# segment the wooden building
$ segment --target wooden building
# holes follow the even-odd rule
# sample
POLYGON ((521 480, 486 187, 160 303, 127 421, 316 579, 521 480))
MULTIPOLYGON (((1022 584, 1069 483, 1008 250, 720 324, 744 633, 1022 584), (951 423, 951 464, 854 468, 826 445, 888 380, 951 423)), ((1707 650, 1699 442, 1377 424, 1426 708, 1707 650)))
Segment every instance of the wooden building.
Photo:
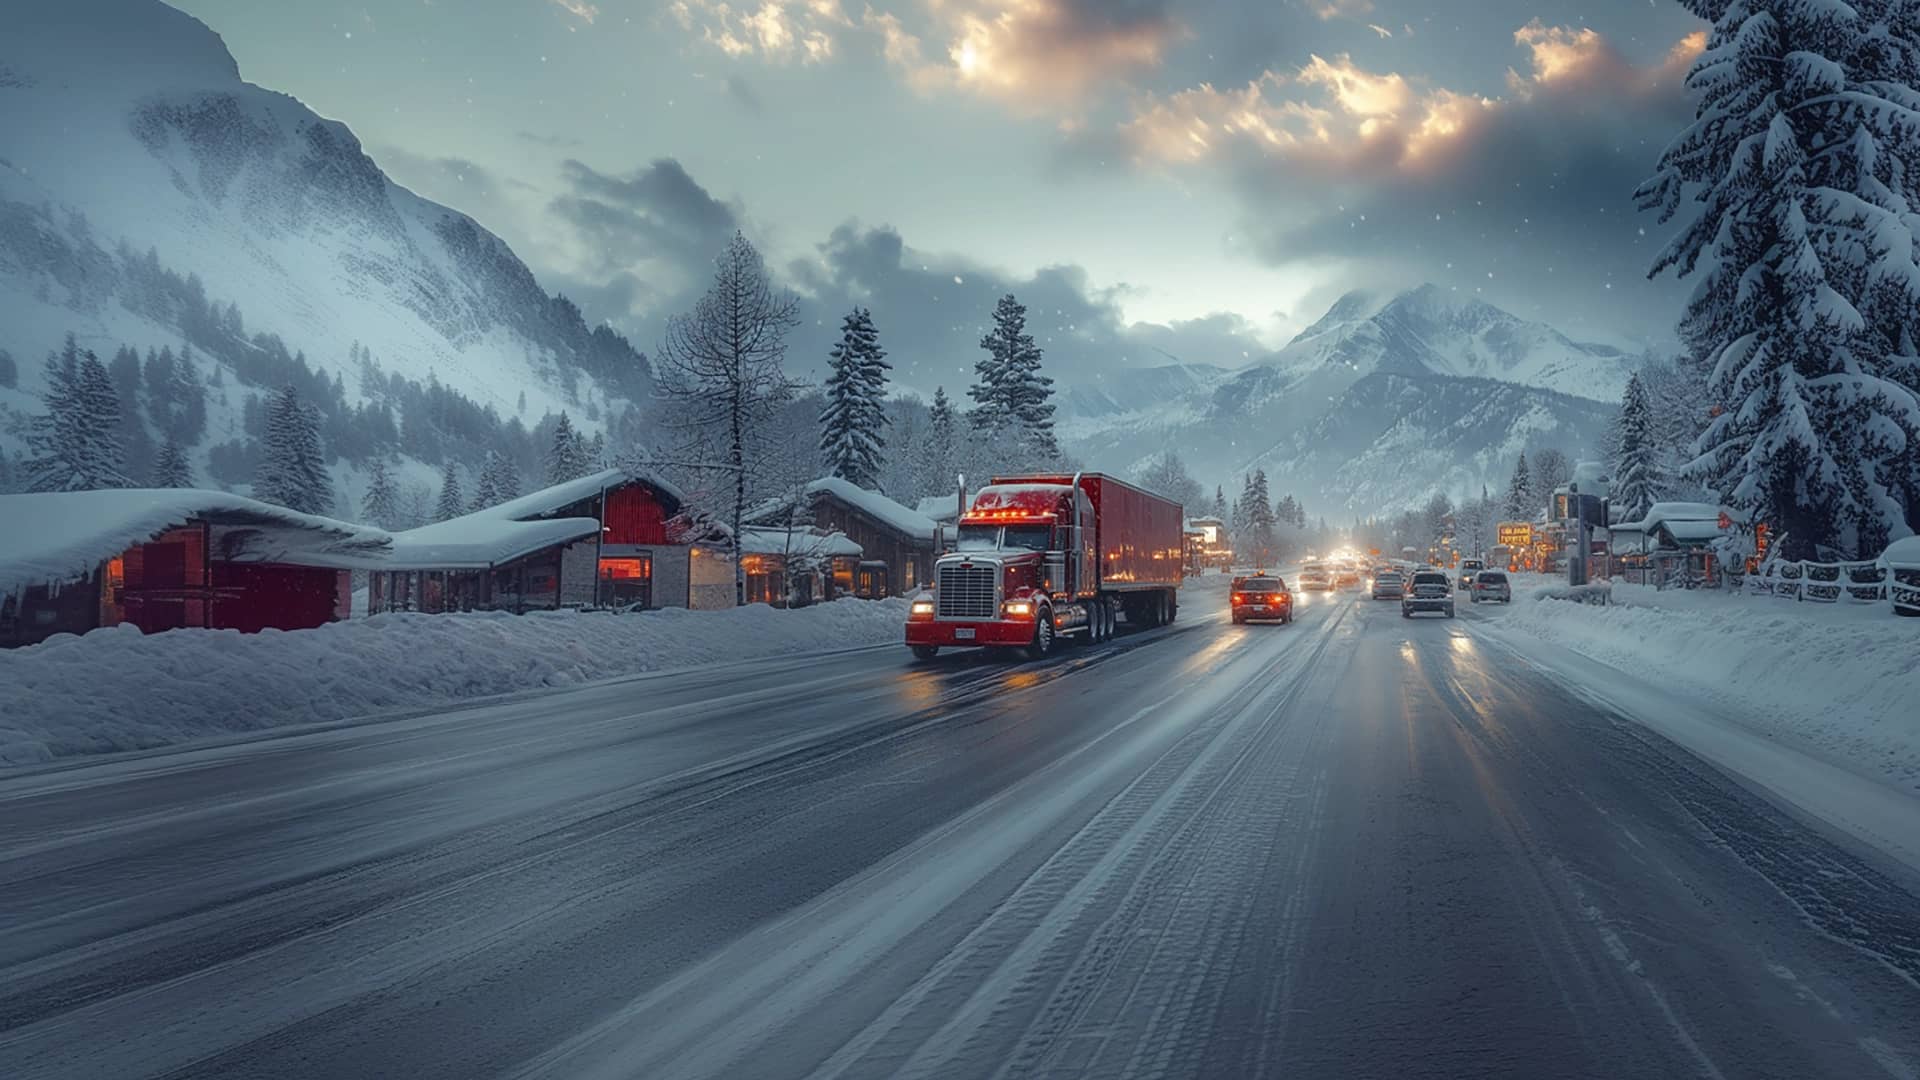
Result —
POLYGON ((179 628, 258 630, 311 628, 349 615, 351 567, 386 550, 392 539, 384 532, 326 518, 301 514, 224 492, 183 489, 126 489, 0 496, 0 519, 9 523, 0 545, 0 648, 31 644, 60 633, 82 633, 103 626, 131 624, 149 633, 179 628))
POLYGON ((778 526, 808 522, 822 531, 842 533, 864 553, 847 593, 864 598, 906 595, 931 582, 933 561, 937 558, 940 528, 932 519, 885 496, 836 477, 829 477, 811 482, 790 498, 772 500, 754 509, 746 518, 749 525, 778 526))
POLYGON ((695 524, 685 514, 684 496, 668 482, 637 470, 612 469, 539 490, 470 514, 395 534, 391 550, 369 563, 369 612, 503 610, 518 612, 575 607, 723 607, 733 605, 732 572, 724 531, 695 524))
POLYGON ((843 534, 804 525, 791 527, 745 526, 739 547, 744 574, 747 603, 765 603, 777 607, 796 607, 853 595, 864 553, 862 548, 843 534))

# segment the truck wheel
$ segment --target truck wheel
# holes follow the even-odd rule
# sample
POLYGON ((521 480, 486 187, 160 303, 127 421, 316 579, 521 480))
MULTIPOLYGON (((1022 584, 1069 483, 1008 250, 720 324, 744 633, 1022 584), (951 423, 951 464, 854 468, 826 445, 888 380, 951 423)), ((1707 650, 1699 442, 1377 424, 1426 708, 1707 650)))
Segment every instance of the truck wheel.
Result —
POLYGON ((1177 618, 1178 604, 1177 593, 1169 592, 1164 594, 1165 598, 1166 622, 1171 625, 1177 618))
POLYGON ((915 658, 923 661, 935 659, 941 647, 933 645, 915 645, 910 647, 915 658))
POLYGON ((1046 659, 1052 653, 1055 640, 1054 629, 1050 610, 1043 608, 1036 613, 1036 624, 1033 640, 1027 647, 1027 657, 1036 660, 1046 659))

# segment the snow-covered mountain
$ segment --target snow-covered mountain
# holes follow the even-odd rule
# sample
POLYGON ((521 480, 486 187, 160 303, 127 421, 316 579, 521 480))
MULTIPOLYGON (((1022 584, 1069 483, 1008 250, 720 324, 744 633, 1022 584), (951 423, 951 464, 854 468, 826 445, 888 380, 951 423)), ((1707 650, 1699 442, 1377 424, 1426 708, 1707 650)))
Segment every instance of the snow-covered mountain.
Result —
POLYGON ((451 387, 480 406, 535 421, 546 411, 578 406, 579 375, 618 381, 645 369, 623 339, 585 326, 573 305, 547 294, 508 246, 468 217, 417 196, 387 179, 345 125, 321 118, 294 98, 244 82, 222 40, 203 23, 156 0, 60 0, 0 29, 0 326, 30 390, 42 356, 70 330, 103 355, 120 346, 180 345, 191 306, 209 306, 236 338, 272 333, 353 389, 360 375, 349 348, 363 345, 386 373, 451 387), (207 301, 152 295, 170 273, 207 301))
POLYGON ((1330 367, 1345 367, 1357 377, 1379 371, 1411 375, 1433 374, 1495 379, 1603 401, 1618 402, 1629 376, 1644 358, 1610 345, 1575 341, 1544 324, 1524 320, 1480 299, 1429 284, 1386 298, 1355 291, 1340 298, 1321 319, 1296 336, 1287 346, 1259 362, 1289 374, 1304 374, 1330 367))
POLYGON ((1646 358, 1612 346, 1577 342, 1545 325, 1524 320, 1483 301, 1429 285, 1386 298, 1350 292, 1283 348, 1234 373, 1213 369, 1181 386, 1157 368, 1113 377, 1123 386, 1139 380, 1148 388, 1122 407, 1108 394, 1086 406, 1079 394, 1063 397, 1061 431, 1069 449, 1087 460, 1129 469, 1142 467, 1164 448, 1177 450, 1202 482, 1236 488, 1239 475, 1256 467, 1267 470, 1273 490, 1298 494, 1312 510, 1333 516, 1398 510, 1441 490, 1457 497, 1504 485, 1515 455, 1533 446, 1552 445, 1578 458, 1598 452, 1626 379, 1646 358))

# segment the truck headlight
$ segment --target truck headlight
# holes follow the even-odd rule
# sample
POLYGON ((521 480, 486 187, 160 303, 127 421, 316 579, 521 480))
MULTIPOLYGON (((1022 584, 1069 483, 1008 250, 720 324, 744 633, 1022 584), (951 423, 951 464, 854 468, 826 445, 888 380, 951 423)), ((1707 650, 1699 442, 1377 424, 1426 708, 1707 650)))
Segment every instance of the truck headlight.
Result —
POLYGON ((935 612, 935 605, 933 601, 924 599, 913 601, 910 606, 910 615, 915 616, 932 616, 935 612))
POLYGON ((1006 614, 1012 616, 1031 616, 1034 607, 1030 601, 1011 601, 1004 604, 1003 609, 1006 614))

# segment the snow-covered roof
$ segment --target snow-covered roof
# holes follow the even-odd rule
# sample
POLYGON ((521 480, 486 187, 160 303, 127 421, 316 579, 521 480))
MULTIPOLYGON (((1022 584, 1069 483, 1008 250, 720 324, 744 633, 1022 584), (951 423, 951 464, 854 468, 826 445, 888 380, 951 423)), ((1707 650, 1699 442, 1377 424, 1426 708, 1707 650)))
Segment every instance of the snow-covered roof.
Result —
POLYGON ((510 520, 522 520, 549 515, 577 502, 596 496, 604 489, 632 482, 643 483, 660 491, 677 504, 669 510, 675 512, 685 503, 685 495, 675 486, 650 471, 635 467, 616 467, 534 491, 505 502, 453 520, 487 517, 510 520))
POLYGON ((0 495, 0 520, 9 524, 0 531, 0 595, 33 586, 77 579, 91 575, 101 563, 192 519, 233 526, 251 526, 259 532, 234 555, 235 560, 329 566, 376 555, 388 549, 393 537, 381 530, 290 510, 226 492, 196 489, 120 489, 94 491, 0 495))
POLYGON ((1661 522, 1659 527, 1663 528, 1679 542, 1704 542, 1724 535, 1715 520, 1668 519, 1661 522))
POLYGON ((483 511, 393 534, 391 550, 357 565, 367 569, 402 571, 420 569, 483 569, 506 563, 544 548, 593 536, 601 530, 601 522, 594 518, 555 518, 521 521, 491 517, 483 511))
POLYGON ((1723 509, 1713 504, 1674 501, 1654 503, 1643 518, 1637 521, 1616 523, 1611 526, 1616 531, 1651 533, 1660 525, 1676 522, 1712 522, 1718 532, 1717 521, 1723 509))
POLYGON ((810 555, 814 557, 862 557, 864 552, 863 548, 840 531, 825 532, 805 526, 797 526, 791 530, 766 526, 748 526, 743 528, 742 550, 748 554, 771 555, 810 555))
POLYGON ((368 569, 400 570, 421 569, 479 569, 508 562, 544 548, 594 535, 603 527, 596 518, 552 518, 547 516, 622 484, 637 482, 653 487, 673 502, 668 511, 677 511, 684 502, 683 492, 663 479, 640 468, 620 466, 544 488, 469 514, 394 534, 391 550, 380 557, 355 564, 368 569))
POLYGON ((950 492, 945 494, 929 496, 920 499, 915 508, 917 513, 935 522, 954 522, 959 514, 957 492, 950 492))
MULTIPOLYGON (((811 482, 801 489, 801 497, 809 500, 823 494, 838 499, 894 530, 913 539, 933 542, 937 527, 935 520, 880 493, 867 490, 838 477, 825 477, 811 482)), ((756 507, 745 516, 750 521, 765 521, 789 505, 790 499, 776 498, 756 507)))

